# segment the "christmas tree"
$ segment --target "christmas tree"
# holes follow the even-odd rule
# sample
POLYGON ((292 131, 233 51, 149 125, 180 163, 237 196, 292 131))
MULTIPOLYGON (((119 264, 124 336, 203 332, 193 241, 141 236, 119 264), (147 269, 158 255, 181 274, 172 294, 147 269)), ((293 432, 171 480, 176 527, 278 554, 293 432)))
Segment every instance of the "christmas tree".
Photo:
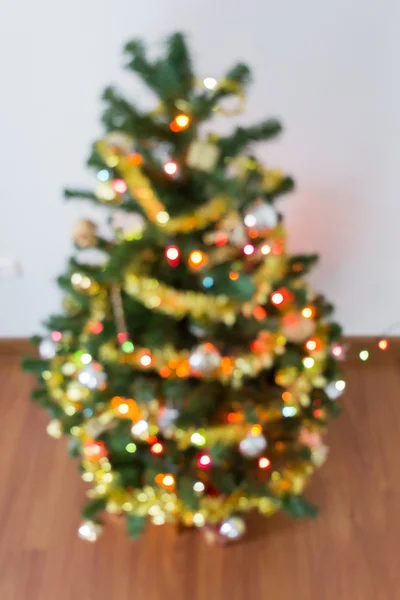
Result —
POLYGON ((68 436, 71 454, 80 458, 81 476, 90 486, 79 534, 92 542, 101 532, 102 516, 107 512, 125 516, 130 536, 139 536, 148 520, 157 525, 172 522, 216 532, 221 540, 238 539, 244 531, 243 513, 255 509, 266 516, 280 510, 295 517, 312 516, 316 510, 302 495, 311 473, 325 460, 327 449, 322 440, 330 416, 338 412, 336 400, 345 388, 338 365, 340 327, 328 320, 333 306, 312 290, 304 277, 317 260, 317 255, 288 255, 282 218, 275 205, 277 198, 293 189, 293 179, 279 170, 264 167, 248 150, 255 142, 268 140, 280 134, 281 124, 273 118, 248 127, 237 127, 230 135, 206 134, 201 126, 217 114, 229 116, 243 111, 250 72, 244 64, 237 64, 222 79, 195 77, 184 37, 177 32, 168 39, 164 56, 155 61, 148 60, 143 42, 135 40, 126 44, 127 69, 137 74, 158 98, 150 112, 141 111, 112 88, 105 89, 104 137, 94 143, 88 164, 98 178, 94 191, 66 190, 66 198, 79 198, 110 208, 110 238, 101 237, 94 222, 82 219, 74 229, 75 254, 58 283, 65 292, 63 314, 52 315, 45 324, 49 334, 35 339, 41 358, 25 358, 25 368, 38 374, 39 384, 32 397, 52 414, 47 433, 55 437, 68 436), (93 248, 99 261, 93 265, 93 248))

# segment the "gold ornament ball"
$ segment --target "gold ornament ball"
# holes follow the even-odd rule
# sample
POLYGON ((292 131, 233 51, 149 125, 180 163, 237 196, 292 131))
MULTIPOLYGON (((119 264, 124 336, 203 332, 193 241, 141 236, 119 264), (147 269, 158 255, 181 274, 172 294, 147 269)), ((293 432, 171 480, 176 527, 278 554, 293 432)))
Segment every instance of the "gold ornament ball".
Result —
POLYGON ((72 236, 75 244, 80 248, 87 248, 92 247, 96 245, 97 233, 97 225, 90 220, 84 219, 80 219, 74 227, 72 236))
POLYGON ((295 343, 301 343, 305 341, 314 333, 316 326, 314 320, 303 317, 300 313, 288 313, 283 319, 282 332, 288 341, 295 343))

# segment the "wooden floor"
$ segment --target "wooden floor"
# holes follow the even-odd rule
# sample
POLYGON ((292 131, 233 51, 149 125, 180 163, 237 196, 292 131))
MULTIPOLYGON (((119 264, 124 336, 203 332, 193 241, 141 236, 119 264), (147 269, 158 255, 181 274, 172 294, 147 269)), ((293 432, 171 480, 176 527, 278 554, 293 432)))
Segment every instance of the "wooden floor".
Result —
POLYGON ((32 379, 20 373, 18 359, 0 357, 0 600, 300 600, 400 600, 400 466, 400 365, 388 356, 386 363, 377 364, 356 362, 347 365, 348 390, 343 417, 332 424, 328 440, 331 447, 331 456, 324 468, 314 477, 308 496, 322 507, 320 515, 315 521, 294 522, 279 516, 266 520, 256 518, 251 524, 249 537, 241 544, 225 548, 208 546, 197 531, 178 536, 169 528, 152 526, 139 542, 129 542, 118 525, 110 526, 97 544, 91 545, 77 539, 76 531, 85 488, 77 473, 77 466, 67 455, 64 442, 51 440, 45 433, 47 418, 43 411, 27 402, 32 379))

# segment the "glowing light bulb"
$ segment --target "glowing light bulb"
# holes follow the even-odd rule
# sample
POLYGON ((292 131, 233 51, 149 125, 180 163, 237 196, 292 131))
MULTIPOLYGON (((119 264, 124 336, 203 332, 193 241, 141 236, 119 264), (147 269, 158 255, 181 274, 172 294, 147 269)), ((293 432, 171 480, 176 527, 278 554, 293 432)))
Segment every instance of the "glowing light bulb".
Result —
POLYGON ((171 475, 165 475, 163 478, 162 482, 164 486, 168 487, 172 487, 174 485, 175 481, 174 477, 171 475))
POLYGON ((235 281, 239 279, 239 273, 236 271, 230 271, 229 275, 229 279, 233 281, 235 281))
POLYGON ((302 311, 302 313, 303 317, 307 318, 311 318, 314 314, 314 313, 313 309, 309 307, 305 307, 302 311))
POLYGON ((251 214, 249 214, 244 217, 244 224, 248 227, 253 227, 255 226, 257 221, 255 216, 251 214))
POLYGON ((194 432, 191 437, 191 441, 194 445, 199 446, 203 446, 206 442, 206 438, 201 434, 197 432, 194 432))
POLYGON ((194 491, 200 493, 204 491, 205 489, 205 487, 203 483, 199 481, 195 483, 193 487, 194 491))
POLYGON ((176 125, 179 129, 185 129, 189 126, 190 122, 190 118, 186 115, 185 114, 181 114, 177 116, 174 121, 176 125))
POLYGON ((124 194, 128 189, 128 187, 126 183, 123 179, 116 179, 112 182, 112 186, 115 191, 120 194, 124 194))
POLYGON ((338 345, 337 345, 332 348, 332 354, 337 358, 341 357, 343 352, 343 347, 338 345))
POLYGON ((307 368, 311 368, 313 367, 315 363, 314 359, 310 357, 307 357, 303 359, 303 363, 306 369, 307 368))
POLYGON ((129 412, 129 408, 128 404, 124 403, 121 403, 118 408, 118 412, 123 415, 127 414, 129 412))
POLYGON ((205 77, 203 81, 204 87, 209 90, 213 90, 217 87, 218 81, 213 77, 205 77))
POLYGON ((108 180, 110 177, 109 171, 105 169, 101 169, 97 174, 97 177, 99 181, 103 182, 108 181, 108 180))
POLYGON ((198 460, 198 465, 203 468, 207 467, 211 465, 211 458, 209 455, 205 454, 204 454, 200 456, 198 460))
POLYGON ((177 168, 178 168, 176 163, 172 161, 168 162, 164 165, 164 170, 167 174, 171 176, 177 173, 177 168))
POLYGON ((157 213, 156 217, 156 221, 161 225, 166 225, 170 219, 170 218, 169 214, 165 211, 161 211, 157 213))
POLYGON ((129 341, 124 341, 121 346, 121 350, 125 353, 129 353, 133 352, 134 348, 134 344, 131 341, 127 340, 129 341))
POLYGON ((276 305, 278 306, 282 304, 284 300, 283 294, 279 292, 275 292, 271 297, 271 302, 276 305))
POLYGON ((335 387, 337 391, 341 392, 345 390, 346 386, 346 382, 343 380, 337 380, 335 383, 335 387))
POLYGON ((254 246, 251 244, 246 244, 243 249, 244 254, 245 254, 249 256, 253 254, 255 250, 254 246))
POLYGON ((258 462, 260 469, 265 469, 269 467, 271 463, 269 459, 265 457, 261 457, 258 462))
POLYGON ((361 350, 359 354, 359 358, 363 361, 367 361, 369 357, 369 353, 368 350, 361 350))
POLYGON ((94 322, 90 324, 89 328, 91 333, 96 335, 102 332, 104 328, 103 324, 99 321, 94 321, 94 322))
POLYGON ((131 453, 135 453, 137 448, 136 443, 135 445, 132 441, 131 443, 128 443, 125 448, 127 452, 131 453))
POLYGON ((271 250, 271 248, 268 244, 264 244, 261 248, 261 252, 263 255, 267 255, 270 254, 271 250))
POLYGON ((143 354, 140 359, 140 364, 144 367, 148 367, 150 366, 152 362, 152 358, 151 355, 146 353, 147 354, 143 354))
POLYGON ((262 434, 262 426, 258 424, 252 426, 250 432, 252 436, 257 436, 262 434))
POLYGON ((208 276, 204 278, 202 282, 203 287, 207 288, 211 288, 214 284, 214 280, 212 277, 208 276))
POLYGON ((383 351, 384 351, 388 348, 389 344, 388 340, 386 339, 381 339, 378 344, 379 349, 383 351))
POLYGON ((157 455, 162 453, 164 449, 163 445, 160 443, 158 442, 154 444, 151 447, 151 451, 152 453, 157 455))
POLYGON ((168 261, 176 262, 179 259, 180 255, 179 247, 172 245, 166 248, 165 255, 168 261))
POLYGON ((317 347, 317 343, 315 340, 311 339, 307 341, 305 345, 306 345, 307 350, 311 351, 315 351, 317 347))
POLYGON ((51 333, 51 337, 52 341, 56 342, 60 342, 62 338, 62 333, 59 331, 54 331, 51 333))
POLYGON ((282 415, 287 418, 290 417, 294 416, 297 412, 297 411, 296 407, 292 406, 284 406, 282 409, 282 415))
POLYGON ((188 263, 189 261, 189 266, 190 266, 195 269, 197 269, 203 267, 208 261, 206 254, 199 250, 195 250, 190 253, 188 263))
POLYGON ((90 363, 92 360, 92 356, 90 354, 86 353, 83 353, 80 359, 82 363, 86 365, 90 363))

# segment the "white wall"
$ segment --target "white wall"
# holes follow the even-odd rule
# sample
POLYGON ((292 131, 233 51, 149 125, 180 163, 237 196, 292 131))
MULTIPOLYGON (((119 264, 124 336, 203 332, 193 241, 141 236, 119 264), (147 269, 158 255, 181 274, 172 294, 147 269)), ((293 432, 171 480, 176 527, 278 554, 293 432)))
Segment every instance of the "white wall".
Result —
POLYGON ((282 201, 294 250, 320 251, 323 259, 314 277, 315 284, 337 304, 337 316, 350 334, 374 334, 400 319, 398 261, 400 254, 400 207, 396 166, 400 155, 399 130, 400 83, 395 57, 399 55, 398 29, 400 10, 397 0, 287 0, 283 2, 268 0, 147 0, 141 3, 130 0, 71 0, 62 3, 51 0, 18 0, 0 3, 0 153, 2 173, 0 180, 0 256, 18 257, 25 273, 21 279, 0 278, 0 336, 24 336, 38 330, 39 321, 57 308, 60 300, 54 281, 72 250, 70 230, 77 217, 92 215, 93 209, 79 202, 63 204, 61 189, 66 185, 90 185, 95 179, 83 168, 90 142, 99 134, 100 92, 111 81, 119 84, 138 100, 141 94, 120 67, 122 43, 139 34, 154 42, 177 28, 189 33, 199 73, 218 76, 238 58, 252 65, 255 82, 251 89, 245 123, 272 114, 283 118, 287 131, 280 141, 261 150, 268 162, 287 168, 298 180, 297 192, 282 201))

